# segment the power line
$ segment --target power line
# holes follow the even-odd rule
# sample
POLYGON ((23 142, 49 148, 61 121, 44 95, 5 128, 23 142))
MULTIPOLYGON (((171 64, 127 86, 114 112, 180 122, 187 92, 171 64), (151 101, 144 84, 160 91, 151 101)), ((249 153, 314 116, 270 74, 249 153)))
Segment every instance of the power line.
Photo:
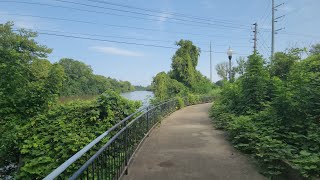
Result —
POLYGON ((312 38, 320 38, 320 36, 307 34, 297 33, 292 32, 288 32, 286 31, 285 33, 283 32, 277 34, 292 36, 298 36, 312 38))
POLYGON ((261 16, 260 25, 261 23, 259 30, 260 28, 259 32, 257 32, 261 35, 261 38, 258 39, 263 43, 260 43, 261 46, 259 46, 261 51, 263 51, 266 56, 269 54, 265 53, 269 51, 267 47, 265 45, 265 40, 264 36, 260 33, 262 31, 261 29, 264 29, 265 25, 269 16, 271 15, 272 11, 269 11, 270 7, 272 6, 272 2, 270 1, 268 1, 268 4, 267 4, 265 12, 264 11, 262 18, 261 16))
POLYGON ((262 41, 261 45, 263 45, 259 47, 262 47, 266 52, 264 53, 267 55, 269 55, 269 53, 265 53, 268 52, 270 52, 271 49, 269 49, 271 48, 267 46, 265 40, 266 42, 266 37, 263 36, 263 34, 261 34, 261 41, 262 39, 261 43, 262 41))
POLYGON ((96 38, 84 37, 79 36, 67 35, 52 33, 38 32, 38 34, 45 35, 60 37, 71 38, 76 39, 89 40, 96 41, 109 42, 121 44, 135 45, 142 46, 153 47, 169 49, 176 49, 178 48, 167 46, 158 45, 150 44, 136 43, 134 42, 120 41, 105 39, 96 38))
MULTIPOLYGON (((99 41, 104 42, 109 42, 121 44, 134 45, 140 46, 153 47, 158 48, 173 49, 177 50, 178 48, 176 47, 166 46, 150 44, 139 43, 123 41, 118 41, 106 39, 95 38, 85 37, 69 35, 66 35, 54 33, 50 33, 38 32, 38 34, 52 36, 68 38, 78 39, 85 40, 99 41)), ((212 51, 212 52, 217 53, 222 53, 224 54, 225 52, 212 51)), ((209 52, 211 51, 205 50, 201 50, 201 52, 209 52)), ((243 55, 247 55, 248 54, 241 54, 243 55)), ((238 53, 237 53, 234 54, 237 54, 242 55, 238 53)), ((17 31, 16 29, 15 31, 17 31)))
MULTIPOLYGON (((100 25, 109 27, 124 28, 134 29, 139 30, 150 31, 154 31, 172 33, 182 34, 200 36, 205 37, 209 37, 207 36, 213 37, 213 35, 206 35, 195 33, 190 33, 175 31, 168 31, 157 29, 144 28, 131 26, 121 25, 110 24, 102 23, 98 23, 90 21, 86 21, 73 19, 60 18, 54 17, 40 16, 36 15, 32 15, 13 13, 0 13, 1 14, 9 15, 12 16, 31 17, 47 19, 55 20, 72 22, 88 24, 100 25)), ((242 37, 237 37, 240 39, 246 39, 248 38, 242 37)), ((222 35, 214 35, 216 36, 223 37, 222 35)), ((228 36, 223 36, 226 37, 230 37, 228 36)))
MULTIPOLYGON (((127 17, 131 18, 148 20, 153 21, 155 21, 155 19, 151 19, 133 16, 124 15, 111 13, 105 12, 88 10, 70 7, 55 5, 39 3, 28 2, 16 1, 0 1, 1 4, 1 2, 20 3, 27 4, 40 5, 54 7, 64 8, 68 9, 72 9, 80 11, 90 12, 97 13, 112 15, 117 16, 127 17)), ((287 33, 282 32, 281 33, 277 33, 279 34, 293 36, 300 36, 312 38, 319 38, 320 36, 306 34, 291 32, 285 32, 287 33)), ((178 22, 174 22, 166 21, 168 22, 178 24, 188 25, 195 26, 195 25, 191 24, 184 23, 178 22)), ((259 28, 261 29, 260 31, 268 32, 272 31, 269 29, 263 28, 259 28)), ((4 13, 0 13, 0 14, 15 15, 19 16, 23 16, 24 15, 14 14, 4 13)), ((49 18, 47 17, 37 17, 40 18, 49 18)), ((203 26, 203 25, 199 27, 209 27, 207 26, 203 26)), ((61 0, 52 0, 55 1, 63 1, 61 0)), ((31 15, 25 15, 31 17, 33 16, 31 15)), ((71 2, 69 3, 73 3, 75 2, 71 2)), ((157 17, 161 17, 163 16, 159 16, 157 17)), ((199 35, 201 34, 197 34, 195 35, 199 35)), ((245 30, 244 28, 241 29, 245 30)), ((218 36, 222 37, 221 35, 218 36)), ((271 13, 270 11, 269 15, 271 13)), ((196 26, 200 26, 198 25, 196 25, 196 26)), ((234 28, 238 29, 235 27, 234 27, 234 28)), ((193 35, 190 33, 189 33, 189 34, 193 35)), ((112 26, 114 25, 109 25, 112 26)), ((214 25, 213 23, 212 25, 214 25)), ((217 26, 219 26, 218 24, 217 26)), ((227 28, 226 26, 225 28, 227 28)), ((247 39, 246 37, 245 39, 247 39)))
MULTIPOLYGON (((121 39, 138 40, 142 41, 159 42, 167 42, 172 43, 175 42, 170 40, 152 39, 148 39, 140 38, 130 37, 116 36, 108 35, 94 34, 84 33, 74 32, 70 32, 55 30, 37 29, 27 29, 27 30, 39 32, 59 33, 62 34, 74 34, 87 36, 98 37, 116 38, 121 39)), ((218 44, 214 44, 214 46, 221 47, 226 47, 229 45, 218 44)), ((248 46, 242 45, 235 45, 232 47, 250 47, 247 45, 248 46)), ((198 43, 196 44, 201 44, 203 45, 208 43, 204 42, 201 42, 203 43, 198 43)), ((197 41, 198 40, 192 39, 193 40, 197 41)))
MULTIPOLYGON (((70 9, 78 11, 96 13, 101 14, 105 14, 115 16, 125 17, 130 18, 143 20, 154 21, 160 21, 157 19, 152 19, 141 17, 125 15, 121 14, 117 14, 108 12, 95 11, 86 9, 81 9, 77 8, 51 4, 30 2, 22 1, 0 1, 0 3, 3 2, 15 3, 22 4, 35 5, 52 7, 59 8, 70 9)), ((208 25, 204 25, 198 24, 197 25, 193 24, 180 22, 172 21, 166 21, 169 23, 186 25, 196 27, 204 27, 209 28, 209 26, 208 25)), ((210 24, 213 26, 221 26, 224 28, 236 28, 223 25, 215 24, 210 24)), ((163 16, 157 16, 159 18, 163 16)), ((73 3, 75 3, 74 1, 73 3)))
POLYGON ((151 47, 165 48, 168 49, 178 49, 173 47, 168 46, 164 46, 151 44, 135 43, 133 42, 119 41, 104 39, 92 38, 88 37, 84 37, 69 35, 58 34, 54 33, 50 33, 38 32, 38 34, 53 36, 62 37, 78 39, 89 40, 98 41, 109 42, 122 44, 135 45, 151 47))
POLYGON ((106 4, 115 6, 128 8, 131 9, 135 9, 150 12, 160 13, 163 14, 175 16, 181 16, 181 17, 194 19, 206 21, 213 22, 220 22, 226 24, 232 24, 246 27, 250 27, 249 26, 241 24, 234 23, 230 21, 226 20, 215 20, 202 17, 196 16, 191 15, 187 14, 172 12, 165 11, 161 11, 153 9, 149 9, 132 6, 122 4, 111 2, 104 1, 100 0, 88 0, 86 1, 92 2, 106 4))
POLYGON ((277 34, 277 32, 283 29, 285 28, 283 28, 275 29, 275 23, 279 21, 277 20, 284 17, 284 14, 283 16, 275 17, 275 12, 277 9, 279 7, 283 5, 284 5, 284 3, 278 4, 280 5, 275 5, 274 1, 276 0, 272 0, 272 30, 271 34, 272 32, 271 47, 271 62, 272 62, 274 57, 275 43, 275 34, 277 34))
MULTIPOLYGON (((147 13, 144 13, 132 11, 120 9, 112 8, 108 7, 104 7, 100 6, 87 4, 83 3, 69 1, 63 0, 52 0, 54 1, 66 3, 78 5, 89 7, 91 7, 103 9, 111 10, 115 11, 128 13, 141 15, 155 17, 159 18, 163 18, 163 16, 156 15, 147 13)), ((192 20, 184 19, 173 17, 166 17, 166 19, 179 21, 195 23, 201 24, 212 25, 226 27, 228 28, 243 29, 247 30, 249 28, 236 27, 234 26, 220 25, 209 23, 196 21, 192 20)))

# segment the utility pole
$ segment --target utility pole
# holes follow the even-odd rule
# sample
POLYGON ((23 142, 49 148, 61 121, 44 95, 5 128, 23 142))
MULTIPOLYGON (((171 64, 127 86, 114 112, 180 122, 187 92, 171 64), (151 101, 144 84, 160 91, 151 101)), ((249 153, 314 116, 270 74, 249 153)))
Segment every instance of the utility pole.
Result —
POLYGON ((275 41, 275 34, 277 34, 277 32, 284 29, 285 28, 282 28, 275 30, 275 23, 276 23, 278 19, 283 18, 285 15, 280 16, 276 18, 275 17, 275 12, 279 6, 281 6, 285 4, 283 3, 282 3, 278 5, 275 6, 275 4, 274 0, 272 0, 272 33, 271 50, 271 64, 272 62, 274 57, 275 41))
POLYGON ((254 34, 254 39, 253 37, 254 43, 254 48, 253 46, 254 50, 254 53, 258 52, 257 51, 257 28, 258 24, 256 23, 252 24, 254 25, 254 32, 253 30, 254 34))
POLYGON ((211 48, 211 40, 210 42, 210 80, 212 83, 212 61, 211 48))
POLYGON ((274 17, 275 19, 274 15, 275 15, 274 13, 275 9, 275 5, 274 0, 272 0, 272 35, 271 50, 271 62, 273 61, 274 51, 274 40, 275 30, 274 32, 275 28, 275 24, 274 24, 275 22, 274 17))

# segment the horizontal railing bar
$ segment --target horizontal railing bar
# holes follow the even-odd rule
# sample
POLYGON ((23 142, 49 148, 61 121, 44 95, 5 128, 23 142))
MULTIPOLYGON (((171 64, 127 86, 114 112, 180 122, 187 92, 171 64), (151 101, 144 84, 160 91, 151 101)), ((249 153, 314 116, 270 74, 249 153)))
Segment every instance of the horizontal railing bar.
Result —
POLYGON ((176 98, 173 98, 161 103, 160 103, 156 105, 150 105, 137 110, 136 112, 130 115, 113 126, 105 132, 99 136, 79 151, 62 164, 43 179, 48 180, 49 180, 53 179, 57 177, 63 172, 72 164, 76 161, 81 157, 95 145, 99 142, 105 137, 112 131, 131 118, 139 113, 143 113, 131 121, 123 128, 117 133, 102 147, 79 169, 71 176, 71 180, 73 177, 77 178, 106 148, 124 131, 133 123, 147 113, 163 105, 171 102, 176 100, 176 98))
POLYGON ((177 100, 174 98, 172 99, 171 99, 162 103, 157 105, 158 106, 152 106, 152 108, 151 108, 146 112, 150 112, 149 111, 154 109, 162 105, 172 101, 177 100))
POLYGON ((102 147, 84 164, 81 168, 74 173, 70 179, 76 179, 90 164, 105 150, 109 145, 115 141, 120 134, 124 131, 134 122, 140 118, 148 112, 148 111, 140 115, 131 121, 123 128, 116 134, 102 147))
POLYGON ((44 180, 51 180, 55 178, 61 174, 64 171, 72 164, 77 160, 84 154, 89 150, 102 139, 106 136, 112 131, 120 125, 129 119, 143 110, 147 108, 148 107, 141 109, 138 111, 132 114, 119 122, 105 132, 95 139, 90 143, 86 146, 71 157, 57 168, 44 178, 44 180))
POLYGON ((90 165, 104 150, 118 137, 121 133, 127 129, 127 127, 122 128, 118 133, 117 133, 102 147, 83 165, 68 179, 72 180, 75 179, 90 165))
POLYGON ((125 128, 129 127, 131 124, 144 115, 148 112, 150 111, 148 111, 140 115, 128 123, 128 126, 127 124, 125 128))
POLYGON ((126 169, 127 168, 128 168, 128 167, 131 163, 131 162, 133 159, 133 157, 136 153, 147 137, 149 133, 150 134, 154 128, 158 125, 160 121, 157 121, 149 130, 142 139, 135 149, 132 153, 128 161, 127 167, 125 168, 121 174, 119 178, 120 180, 121 178, 125 173, 126 169))
POLYGON ((120 134, 124 131, 132 124, 144 115, 155 108, 156 108, 162 105, 170 102, 176 100, 174 99, 167 101, 156 106, 151 109, 149 109, 145 112, 141 114, 137 117, 131 121, 115 135, 102 147, 80 168, 68 179, 76 179, 93 161, 108 147, 111 143, 115 141, 120 134))

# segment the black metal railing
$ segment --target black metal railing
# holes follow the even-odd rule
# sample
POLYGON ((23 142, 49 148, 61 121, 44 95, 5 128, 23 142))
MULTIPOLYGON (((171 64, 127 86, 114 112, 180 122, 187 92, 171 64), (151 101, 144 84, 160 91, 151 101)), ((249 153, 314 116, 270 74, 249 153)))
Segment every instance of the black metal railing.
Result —
MULTIPOLYGON (((178 99, 172 99, 153 106, 153 105, 141 109, 118 123, 97 138, 69 159, 46 177, 45 179, 114 179, 118 179, 124 174, 128 173, 128 165, 132 159, 132 156, 156 124, 162 119, 176 110, 178 105, 178 99)), ((194 104, 210 102, 214 99, 210 96, 199 96, 196 102, 190 103, 188 98, 183 99, 186 106, 194 104)))

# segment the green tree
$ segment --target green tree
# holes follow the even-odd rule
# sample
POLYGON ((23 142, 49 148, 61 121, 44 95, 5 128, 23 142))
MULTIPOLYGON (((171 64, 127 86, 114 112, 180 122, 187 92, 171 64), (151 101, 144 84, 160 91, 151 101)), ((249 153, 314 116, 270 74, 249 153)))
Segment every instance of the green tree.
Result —
POLYGON ((312 46, 310 50, 311 55, 316 55, 320 54, 320 44, 316 44, 312 46))
POLYGON ((176 43, 180 47, 172 58, 172 65, 171 63, 172 70, 170 73, 171 78, 176 80, 182 83, 186 86, 190 88, 191 88, 194 83, 195 83, 196 77, 195 78, 196 67, 198 62, 198 58, 200 54, 200 49, 193 45, 191 41, 185 40, 180 40, 180 41, 176 43))
POLYGON ((197 94, 205 94, 211 91, 214 87, 213 83, 206 77, 202 75, 199 71, 196 71, 195 73, 195 77, 196 81, 193 86, 192 89, 193 92, 197 94))
POLYGON ((279 52, 275 53, 274 57, 269 69, 270 69, 270 75, 279 77, 282 80, 287 80, 287 78, 292 68, 295 63, 301 60, 301 52, 302 54, 305 50, 304 49, 296 48, 291 48, 293 49, 289 49, 287 53, 281 52, 279 52))
POLYGON ((75 95, 94 94, 90 92, 89 82, 91 78, 92 80, 93 72, 91 68, 91 67, 82 62, 76 60, 65 58, 61 59, 58 63, 64 68, 66 75, 66 80, 63 85, 62 95, 65 96, 71 95, 75 95))
MULTIPOLYGON (((10 23, 0 24, 0 105, 0 137, 1 141, 0 152, 0 170, 7 170, 4 168, 9 164, 17 165, 20 159, 19 146, 20 140, 17 135, 19 128, 23 125, 28 123, 29 119, 47 110, 55 102, 61 88, 64 77, 64 72, 61 66, 55 64, 53 65, 48 61, 44 59, 52 50, 43 45, 39 45, 34 39, 38 35, 34 32, 23 30, 19 30, 15 33, 12 28, 14 23, 10 23)), ((0 172, 1 175, 7 172, 0 172)))
POLYGON ((164 99, 184 94, 188 91, 197 94, 203 94, 208 93, 214 88, 214 84, 210 80, 204 76, 198 71, 196 69, 198 62, 198 58, 200 54, 200 49, 195 46, 191 41, 187 40, 181 40, 175 44, 180 46, 172 58, 171 70, 167 73, 163 72, 157 74, 153 79, 152 88, 155 93, 155 96, 160 99, 164 99))
POLYGON ((112 90, 120 92, 126 92, 133 91, 134 89, 130 82, 126 81, 119 81, 115 79, 109 78, 99 75, 94 75, 91 67, 82 62, 72 59, 64 58, 59 61, 59 64, 65 69, 66 77, 66 81, 64 81, 63 86, 61 93, 62 96, 72 96, 93 95, 97 95, 102 93, 107 90, 112 90))
POLYGON ((274 56, 273 61, 270 67, 270 72, 271 76, 276 76, 283 80, 286 80, 289 73, 291 69, 295 62, 288 54, 281 52, 276 52, 274 56))
POLYGON ((224 63, 220 63, 216 65, 216 68, 215 66, 218 76, 224 80, 227 80, 228 72, 229 72, 228 67, 228 63, 226 62, 222 62, 224 63))
POLYGON ((160 99, 160 100, 164 100, 178 95, 185 95, 187 91, 186 87, 181 83, 174 79, 172 79, 164 72, 160 72, 153 78, 152 87, 154 93, 156 97, 160 99))
POLYGON ((192 41, 188 40, 181 40, 178 42, 176 42, 176 45, 181 47, 176 51, 175 56, 181 57, 185 57, 187 54, 190 58, 192 63, 192 65, 194 68, 198 65, 198 58, 200 55, 200 49, 194 45, 193 45, 192 41))
POLYGON ((251 111, 256 112, 263 109, 263 106, 266 101, 268 96, 267 92, 267 87, 269 79, 269 75, 265 67, 264 66, 264 60, 261 55, 257 54, 259 53, 253 53, 255 54, 249 56, 246 65, 245 73, 244 74, 241 78, 242 90, 242 97, 246 111, 250 112, 251 111))
POLYGON ((237 64, 237 66, 236 66, 234 71, 236 71, 234 72, 240 75, 240 76, 244 74, 245 73, 246 65, 246 61, 244 57, 240 57, 236 60, 237 64))

